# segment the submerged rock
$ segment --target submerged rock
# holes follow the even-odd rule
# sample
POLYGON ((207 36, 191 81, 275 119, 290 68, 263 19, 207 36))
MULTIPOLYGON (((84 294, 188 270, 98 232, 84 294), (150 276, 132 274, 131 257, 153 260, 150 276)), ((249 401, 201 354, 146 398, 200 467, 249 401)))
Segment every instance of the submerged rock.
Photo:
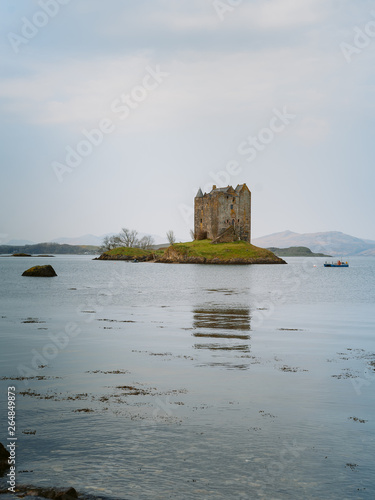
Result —
POLYGON ((33 256, 31 254, 21 253, 15 253, 11 256, 18 257, 29 257, 33 256))
MULTIPOLYGON (((80 498, 84 499, 88 498, 92 499, 92 496, 78 495, 77 491, 72 487, 66 490, 62 490, 54 488, 44 488, 38 487, 17 485, 15 488, 15 492, 21 494, 16 496, 22 498, 27 494, 27 498, 32 497, 44 498, 48 499, 61 500, 72 500, 80 498)), ((0 490, 0 494, 4 493, 8 493, 8 490, 0 490)))
POLYGON ((0 443, 0 462, 4 461, 8 459, 10 455, 9 451, 4 447, 2 443, 0 443))
POLYGON ((44 265, 42 266, 36 266, 32 267, 24 272, 21 276, 43 277, 53 277, 57 276, 56 272, 55 271, 51 265, 44 265))
POLYGON ((0 442, 0 476, 2 476, 5 471, 9 468, 8 459, 10 456, 10 454, 6 448, 0 442))
POLYGON ((67 490, 67 491, 59 493, 55 498, 58 499, 64 500, 68 500, 76 498, 77 500, 78 496, 76 490, 72 487, 67 490))

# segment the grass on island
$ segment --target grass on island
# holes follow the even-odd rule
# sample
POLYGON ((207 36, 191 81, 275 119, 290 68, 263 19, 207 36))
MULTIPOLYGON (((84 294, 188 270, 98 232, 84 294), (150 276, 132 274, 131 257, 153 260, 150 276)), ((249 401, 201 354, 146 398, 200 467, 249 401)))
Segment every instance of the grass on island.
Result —
POLYGON ((191 242, 174 244, 173 249, 182 254, 191 257, 203 257, 208 260, 216 258, 225 260, 234 259, 271 259, 277 261, 277 257, 270 251, 266 249, 260 248, 243 241, 238 241, 227 243, 222 243, 212 244, 210 240, 196 240, 191 242))
POLYGON ((153 253, 149 250, 145 250, 140 248, 126 247, 119 247, 113 249, 106 252, 105 253, 106 255, 117 256, 127 256, 136 258, 137 257, 145 257, 153 253))
POLYGON ((211 261, 223 261, 223 263, 234 260, 239 261, 239 260, 252 261, 257 260, 261 261, 276 262, 281 261, 272 252, 266 249, 260 248, 243 241, 224 243, 211 244, 211 240, 195 240, 195 241, 183 243, 176 243, 166 248, 146 250, 138 248, 126 247, 119 247, 103 253, 101 259, 126 260, 130 260, 134 259, 141 260, 157 260, 167 254, 170 257, 171 252, 187 258, 204 258, 208 264, 211 261))
POLYGON ((154 249, 149 250, 133 247, 118 247, 111 250, 104 252, 103 255, 114 257, 120 257, 120 256, 132 258, 133 259, 137 259, 151 256, 152 255, 157 255, 159 256, 163 254, 165 249, 152 250, 154 249))

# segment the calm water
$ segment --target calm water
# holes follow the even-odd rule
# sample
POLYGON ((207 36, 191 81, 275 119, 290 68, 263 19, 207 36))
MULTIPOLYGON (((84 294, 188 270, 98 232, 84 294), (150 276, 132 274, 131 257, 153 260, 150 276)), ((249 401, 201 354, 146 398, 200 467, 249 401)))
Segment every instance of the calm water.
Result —
POLYGON ((53 258, 0 258, 0 306, 1 346, 0 416, 1 442, 6 445, 6 392, 9 385, 17 386, 17 483, 41 486, 73 486, 79 491, 103 499, 373 499, 375 495, 374 413, 375 407, 375 258, 351 258, 349 269, 324 269, 324 259, 289 258, 287 266, 218 266, 137 264, 121 262, 92 261, 90 257, 60 256, 53 258), (22 272, 33 264, 52 263, 59 277, 47 279, 21 277, 22 272))

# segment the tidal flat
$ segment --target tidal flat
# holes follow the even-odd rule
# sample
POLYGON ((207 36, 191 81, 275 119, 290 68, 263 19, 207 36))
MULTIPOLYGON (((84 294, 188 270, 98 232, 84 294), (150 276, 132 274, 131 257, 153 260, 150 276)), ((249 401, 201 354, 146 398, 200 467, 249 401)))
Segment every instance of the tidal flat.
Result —
MULTIPOLYGON (((373 454, 375 373, 375 258, 352 258, 350 269, 323 269, 324 258, 287 258, 288 266, 168 266, 157 264, 114 261, 96 262, 85 256, 55 256, 53 264, 58 276, 51 280, 20 277, 24 269, 33 265, 34 258, 0 260, 2 278, 0 316, 1 335, 0 412, 3 444, 6 437, 6 394, 8 386, 16 386, 17 436, 17 483, 46 489, 74 487, 82 498, 131 499, 301 499, 373 499, 375 459, 373 454)), ((0 479, 0 490, 5 488, 5 476, 0 479)))

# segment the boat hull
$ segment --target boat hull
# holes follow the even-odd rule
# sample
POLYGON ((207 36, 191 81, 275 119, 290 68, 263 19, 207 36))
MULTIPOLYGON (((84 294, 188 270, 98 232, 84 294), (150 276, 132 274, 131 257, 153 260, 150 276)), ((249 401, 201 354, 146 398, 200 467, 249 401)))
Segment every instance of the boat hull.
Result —
POLYGON ((324 267, 349 267, 349 264, 324 264, 324 267))

